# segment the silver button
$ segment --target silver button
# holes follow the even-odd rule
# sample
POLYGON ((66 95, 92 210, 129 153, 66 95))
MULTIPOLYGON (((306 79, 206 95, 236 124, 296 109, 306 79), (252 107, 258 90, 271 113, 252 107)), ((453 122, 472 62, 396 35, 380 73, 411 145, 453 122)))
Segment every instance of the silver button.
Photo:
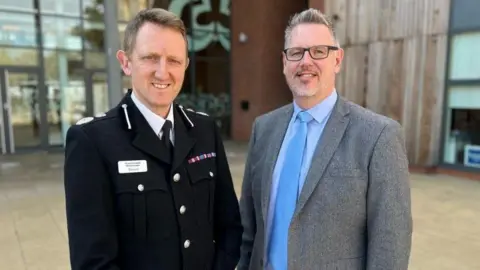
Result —
POLYGON ((174 182, 178 182, 180 179, 180 174, 178 173, 176 173, 173 177, 174 182))
POLYGON ((180 214, 184 214, 186 210, 186 207, 182 205, 180 208, 180 214))
POLYGON ((210 177, 213 177, 214 176, 213 172, 210 171, 209 173, 210 177))
POLYGON ((190 241, 188 240, 187 239, 184 243, 184 248, 189 248, 190 244, 190 241))
POLYGON ((141 184, 139 184, 137 188, 141 193, 144 189, 144 186, 141 184))

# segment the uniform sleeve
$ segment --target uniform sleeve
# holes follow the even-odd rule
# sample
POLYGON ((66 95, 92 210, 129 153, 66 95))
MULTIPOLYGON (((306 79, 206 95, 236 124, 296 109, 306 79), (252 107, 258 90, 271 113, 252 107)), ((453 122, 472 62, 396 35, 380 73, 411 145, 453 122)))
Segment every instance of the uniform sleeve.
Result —
POLYGON ((368 209, 368 237, 367 270, 380 270, 387 269, 404 270, 408 269, 409 259, 411 249, 412 227, 411 205, 408 162, 405 149, 403 132, 400 125, 395 122, 386 126, 380 135, 374 148, 369 167, 368 209))
POLYGON ((71 270, 117 270, 120 268, 115 264, 117 253, 117 242, 113 210, 113 198, 108 173, 104 163, 96 147, 80 126, 72 126, 67 133, 65 154, 64 175, 67 226, 68 230, 71 270))
POLYGON ((255 140, 255 121, 254 123, 250 139, 246 162, 244 172, 244 176, 242 184, 242 190, 240 202, 240 207, 242 222, 244 229, 242 237, 241 254, 240 260, 237 269, 240 270, 245 270, 249 269, 253 247, 254 240, 256 235, 256 217, 252 191, 252 179, 251 174, 252 158, 255 140))
POLYGON ((240 255, 241 238, 243 229, 241 223, 238 201, 234 188, 231 174, 222 139, 218 127, 214 121, 214 124, 216 146, 217 178, 214 197, 214 230, 215 246, 216 250, 214 270, 234 270, 238 262, 240 255))

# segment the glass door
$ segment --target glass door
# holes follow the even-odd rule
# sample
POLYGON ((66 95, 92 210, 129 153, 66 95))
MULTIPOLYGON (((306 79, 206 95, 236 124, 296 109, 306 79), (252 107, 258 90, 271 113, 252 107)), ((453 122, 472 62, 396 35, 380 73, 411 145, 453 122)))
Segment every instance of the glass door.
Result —
POLYGON ((38 148, 41 144, 41 136, 40 129, 41 125, 40 108, 39 102, 40 98, 38 76, 38 70, 30 68, 0 68, 0 141, 1 153, 15 153, 16 149, 25 148, 38 148))
POLYGON ((109 110, 109 104, 108 87, 107 76, 104 71, 91 70, 87 72, 87 92, 91 93, 92 99, 92 110, 94 116, 98 114, 103 113, 109 110))

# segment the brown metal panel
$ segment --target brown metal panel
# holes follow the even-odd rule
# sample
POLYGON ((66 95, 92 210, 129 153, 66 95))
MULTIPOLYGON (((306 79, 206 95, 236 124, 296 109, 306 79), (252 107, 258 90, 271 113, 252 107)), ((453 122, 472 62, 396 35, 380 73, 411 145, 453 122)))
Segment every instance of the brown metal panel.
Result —
MULTIPOLYGON (((306 1, 272 0, 244 0, 240 1, 232 1, 231 6, 231 81, 232 113, 231 132, 233 140, 245 141, 249 139, 251 131, 251 126, 255 117, 281 106, 291 101, 291 94, 286 84, 282 70, 281 52, 284 46, 284 29, 291 15, 306 8, 306 1), (242 43, 241 38, 243 34, 248 38, 242 43), (243 108, 248 102, 248 109, 243 108)), ((312 1, 323 9, 323 1, 312 1)))

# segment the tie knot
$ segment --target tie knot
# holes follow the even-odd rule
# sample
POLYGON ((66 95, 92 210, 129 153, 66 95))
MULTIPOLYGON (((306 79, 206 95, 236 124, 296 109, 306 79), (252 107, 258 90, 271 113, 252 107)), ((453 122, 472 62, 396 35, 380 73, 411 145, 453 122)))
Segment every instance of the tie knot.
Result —
POLYGON ((162 131, 165 133, 166 132, 170 132, 171 128, 172 128, 172 124, 171 121, 168 120, 167 119, 162 127, 162 131))
POLYGON ((298 116, 298 119, 302 122, 306 122, 306 123, 310 122, 313 118, 309 113, 305 111, 301 111, 300 113, 299 111, 297 118, 298 116))

